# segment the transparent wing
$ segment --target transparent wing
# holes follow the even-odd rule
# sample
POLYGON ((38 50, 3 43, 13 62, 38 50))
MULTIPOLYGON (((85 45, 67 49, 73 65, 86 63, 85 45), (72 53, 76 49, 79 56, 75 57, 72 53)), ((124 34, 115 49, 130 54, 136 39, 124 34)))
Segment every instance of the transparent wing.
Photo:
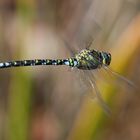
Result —
POLYGON ((77 1, 73 2, 76 4, 69 9, 68 7, 67 13, 70 13, 71 15, 72 16, 67 16, 65 20, 65 26, 61 27, 62 29, 63 27, 63 31, 61 34, 63 37, 74 51, 80 51, 80 50, 85 48, 88 46, 89 42, 92 42, 97 35, 101 29, 100 25, 99 25, 97 20, 96 22, 96 9, 93 7, 96 6, 96 3, 94 3, 94 0, 78 0, 78 3, 77 1))
POLYGON ((97 99, 97 100, 103 109, 107 114, 107 115, 111 115, 111 110, 110 109, 103 99, 99 90, 96 83, 96 79, 93 72, 88 71, 88 72, 85 73, 90 85, 92 88, 92 92, 96 94, 94 95, 93 93, 93 98, 96 97, 97 99))
POLYGON ((105 46, 110 47, 113 45, 109 45, 106 41, 108 38, 110 44, 111 44, 116 41, 119 36, 127 26, 128 24, 136 13, 134 5, 128 0, 122 0, 114 1, 108 0, 104 1, 100 0, 79 0, 74 2, 72 1, 68 2, 63 6, 67 7, 63 11, 63 16, 65 19, 63 22, 62 27, 61 25, 62 30, 61 30, 63 35, 67 41, 67 44, 71 44, 65 46, 70 47, 73 52, 75 52, 79 51, 84 48, 93 47, 93 46, 88 45, 94 40, 95 41, 94 45, 94 48, 98 48, 100 47, 104 48, 105 46), (111 5, 111 8, 109 8, 109 5, 111 5), (131 10, 131 15, 130 13, 131 10))
POLYGON ((122 87, 122 83, 124 86, 124 84, 128 86, 129 87, 136 89, 138 88, 137 85, 134 84, 133 81, 130 80, 118 73, 112 70, 111 68, 107 67, 104 66, 103 68, 111 78, 115 78, 115 81, 118 81, 116 83, 117 85, 121 85, 122 87))

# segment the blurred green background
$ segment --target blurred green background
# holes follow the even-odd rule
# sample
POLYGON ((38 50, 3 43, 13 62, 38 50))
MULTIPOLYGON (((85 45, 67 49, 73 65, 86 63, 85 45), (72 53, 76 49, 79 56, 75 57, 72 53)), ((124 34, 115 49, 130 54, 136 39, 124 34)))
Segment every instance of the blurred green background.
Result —
POLYGON ((91 38, 95 39, 91 48, 111 52, 112 56, 111 68, 122 75, 134 82, 137 88, 133 88, 122 80, 103 72, 101 75, 100 70, 93 72, 97 78, 97 84, 105 101, 112 110, 111 116, 107 116, 103 108, 94 100, 85 95, 89 94, 94 94, 90 87, 86 83, 86 74, 82 75, 80 71, 75 69, 71 69, 64 66, 28 67, 5 69, 0 69, 0 140, 119 140, 140 140, 140 101, 140 62, 140 2, 137 0, 120 0, 116 1, 106 0, 21 0, 0 0, 0 61, 21 60, 27 59, 48 58, 52 59, 63 58, 67 58, 72 56, 83 48, 86 48, 86 45, 91 38))

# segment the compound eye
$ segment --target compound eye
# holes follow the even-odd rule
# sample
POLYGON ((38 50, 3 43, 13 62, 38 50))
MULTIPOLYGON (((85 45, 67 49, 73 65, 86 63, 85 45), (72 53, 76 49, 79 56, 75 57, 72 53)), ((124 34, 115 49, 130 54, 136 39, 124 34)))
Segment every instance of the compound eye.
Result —
POLYGON ((110 65, 111 59, 111 54, 109 52, 107 55, 106 64, 109 65, 110 65))
POLYGON ((109 52, 108 56, 111 60, 111 54, 109 52))

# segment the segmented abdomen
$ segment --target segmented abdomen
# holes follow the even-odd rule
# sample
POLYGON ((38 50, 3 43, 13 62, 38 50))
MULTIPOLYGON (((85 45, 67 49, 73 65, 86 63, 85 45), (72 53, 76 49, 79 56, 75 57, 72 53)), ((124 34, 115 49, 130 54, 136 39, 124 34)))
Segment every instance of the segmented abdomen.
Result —
POLYGON ((5 62, 1 62, 0 64, 0 68, 4 68, 15 67, 27 66, 31 66, 46 65, 65 65, 73 67, 77 65, 77 60, 74 58, 70 58, 68 59, 55 59, 57 60, 49 59, 43 59, 27 60, 17 61, 5 62))

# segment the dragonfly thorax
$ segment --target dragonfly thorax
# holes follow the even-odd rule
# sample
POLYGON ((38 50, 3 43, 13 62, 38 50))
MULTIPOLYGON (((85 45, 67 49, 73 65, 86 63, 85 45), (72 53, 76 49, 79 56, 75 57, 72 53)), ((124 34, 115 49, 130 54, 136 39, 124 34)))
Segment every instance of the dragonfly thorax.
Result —
POLYGON ((109 53, 97 51, 95 50, 84 49, 79 53, 75 56, 75 57, 78 63, 77 64, 77 68, 85 70, 90 70, 100 68, 102 67, 102 65, 108 66, 110 63, 111 59, 111 55, 109 53))
POLYGON ((76 58, 78 63, 77 68, 85 70, 89 70, 94 69, 101 67, 102 63, 102 58, 100 54, 100 52, 94 50, 84 49, 74 57, 76 58))

